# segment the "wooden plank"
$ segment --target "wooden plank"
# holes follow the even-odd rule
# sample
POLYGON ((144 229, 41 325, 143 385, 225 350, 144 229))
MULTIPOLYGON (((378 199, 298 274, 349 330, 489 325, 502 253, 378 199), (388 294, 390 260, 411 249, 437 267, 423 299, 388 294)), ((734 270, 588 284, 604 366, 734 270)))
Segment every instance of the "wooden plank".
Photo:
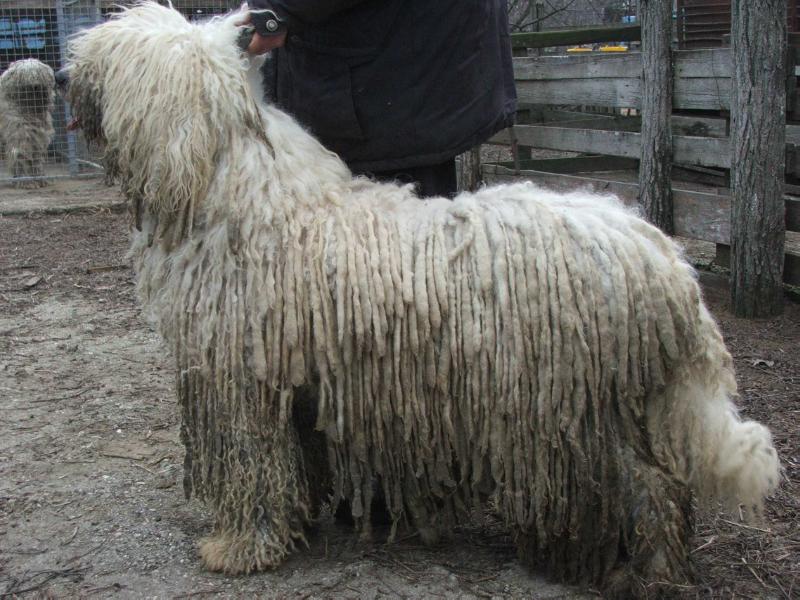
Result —
MULTIPOLYGON (((557 105, 585 105, 626 108, 641 108, 640 82, 638 77, 619 77, 614 78, 551 80, 518 80, 516 85, 520 101, 534 104, 557 105)), ((728 110, 730 106, 730 80, 706 78, 676 79, 675 85, 674 108, 680 110, 728 110)))
POLYGON ((562 105, 581 105, 590 104, 594 106, 632 108, 640 108, 639 79, 632 78, 604 79, 593 80, 589 79, 528 81, 524 80, 517 81, 516 85, 519 101, 537 104, 562 105))
POLYGON ((641 68, 641 53, 639 53, 570 55, 517 58, 513 61, 515 80, 535 80, 602 79, 630 78, 638 79, 641 68))
POLYGON ((692 182, 710 186, 728 188, 729 186, 729 179, 728 172, 723 170, 718 170, 702 167, 677 164, 673 164, 673 177, 682 182, 692 182))
POLYGON ((551 118, 552 115, 543 112, 541 120, 537 123, 530 123, 543 125, 579 129, 592 129, 618 131, 624 131, 639 132, 641 125, 641 119, 638 117, 624 117, 609 115, 596 115, 589 113, 583 113, 571 111, 563 111, 563 114, 556 118, 551 118), (572 119, 567 116, 572 114, 572 119))
MULTIPOLYGON (((632 158, 639 158, 639 142, 640 134, 629 132, 596 130, 592 129, 574 129, 557 127, 537 126, 516 126, 515 130, 517 139, 520 145, 563 151, 580 152, 632 158)), ((498 137, 505 135, 501 140, 506 140, 510 138, 509 133, 501 131, 489 141, 494 143, 498 137)))
MULTIPOLYGON (((536 104, 586 105, 639 108, 641 104, 640 82, 641 58, 639 53, 618 55, 593 54, 581 56, 539 57, 519 58, 514 60, 514 69, 520 101, 536 104)), ((730 79, 732 67, 729 48, 680 51, 675 53, 674 108, 690 110, 727 110, 730 105, 730 79)))
POLYGON ((692 110, 708 110, 721 111, 730 109, 730 102, 731 84, 729 78, 676 78, 674 84, 675 109, 692 110))
MULTIPOLYGON (((537 112, 541 124, 572 128, 588 128, 639 132, 641 127, 641 116, 622 116, 602 115, 576 111, 560 110, 552 108, 543 108, 537 112)), ((672 119, 673 132, 677 134, 698 137, 727 137, 727 120, 722 117, 713 117, 673 114, 672 119)), ((800 127, 796 127, 797 131, 797 141, 800 142, 800 127)))
POLYGON ((673 158, 675 162, 691 165, 695 165, 707 167, 730 168, 730 142, 728 138, 713 138, 682 136, 673 136, 674 148, 673 158))
MULTIPOLYGON (((594 128, 595 122, 583 122, 567 123, 565 127, 537 126, 517 126, 516 133, 520 147, 537 147, 560 151, 599 154, 636 158, 641 136, 636 131, 626 131, 619 128, 613 129, 594 128)), ((730 169, 730 138, 683 135, 675 135, 673 161, 686 165, 726 169, 730 169)), ((793 144, 786 144, 786 175, 800 176, 800 147, 793 144)), ((510 145, 510 133, 506 130, 502 130, 489 139, 486 143, 502 145, 510 145)), ((608 121, 603 124, 607 126, 612 123, 608 121)))
POLYGON ((800 126, 788 124, 786 128, 786 140, 787 144, 791 144, 800 145, 800 126))
POLYGON ((553 121, 573 121, 583 119, 588 119, 607 120, 617 118, 613 115, 601 114, 576 110, 569 110, 550 107, 540 107, 539 115, 543 122, 553 121))
MULTIPOLYGON (((515 129, 518 144, 523 147, 542 148, 567 152, 577 152, 634 158, 639 158, 639 149, 641 134, 634 131, 622 131, 618 129, 606 129, 584 128, 595 123, 588 123, 574 123, 565 127, 553 127, 545 125, 517 125, 515 129)), ((730 138, 677 135, 673 137, 674 150, 673 155, 674 162, 689 165, 722 169, 730 169, 730 138)), ((793 144, 786 144, 786 174, 800 176, 800 147, 793 144)), ((508 130, 500 130, 485 143, 504 145, 511 145, 511 139, 508 130)))
MULTIPOLYGON (((527 170, 566 174, 606 171, 633 170, 638 167, 638 161, 630 158, 607 156, 582 156, 578 157, 523 160, 519 161, 520 170, 527 170)), ((504 161, 492 164, 502 165, 512 170, 516 168, 514 161, 504 161)))
MULTIPOLYGON (((631 132, 524 125, 514 127, 519 145, 563 151, 578 152, 633 158, 639 158, 641 134, 631 132)), ((673 136, 675 162, 709 167, 730 168, 728 138, 711 138, 680 136, 673 136)), ((492 137, 487 143, 510 144, 510 134, 505 129, 492 137)))
MULTIPOLYGON (((516 80, 556 80, 590 78, 631 78, 638 79, 641 69, 641 52, 610 54, 597 53, 581 55, 522 57, 514 59, 514 72, 516 80)), ((730 49, 726 48, 677 51, 673 54, 675 58, 675 77, 694 79, 730 79, 732 71, 730 49)))
MULTIPOLYGON (((542 125, 519 125, 514 128, 519 146, 541 148, 560 151, 586 153, 632 158, 639 158, 639 153, 641 134, 628 131, 565 127, 554 127, 542 125)), ((730 169, 730 139, 676 135, 673 139, 673 161, 681 164, 726 169, 730 169)), ((789 144, 786 151, 786 174, 800 175, 800 147, 789 144)), ((489 139, 488 144, 510 145, 511 137, 508 130, 502 130, 489 139)))
POLYGON ((729 79, 732 75, 733 68, 730 48, 708 48, 696 50, 684 50, 675 52, 675 78, 716 78, 729 79))
POLYGON ((541 48, 603 42, 613 42, 636 41, 640 40, 641 32, 639 25, 624 25, 620 26, 600 26, 536 32, 528 32, 511 34, 512 48, 541 48))
POLYGON ((673 131, 681 135, 701 137, 727 137, 728 133, 727 123, 727 119, 720 117, 707 117, 688 115, 677 115, 673 114, 672 118, 673 122, 673 131))
MULTIPOLYGON (((514 128, 519 145, 565 151, 594 153, 633 158, 638 158, 638 134, 627 132, 540 126, 517 126, 514 128)), ((489 139, 488 143, 510 145, 511 136, 509 130, 502 130, 489 139)))

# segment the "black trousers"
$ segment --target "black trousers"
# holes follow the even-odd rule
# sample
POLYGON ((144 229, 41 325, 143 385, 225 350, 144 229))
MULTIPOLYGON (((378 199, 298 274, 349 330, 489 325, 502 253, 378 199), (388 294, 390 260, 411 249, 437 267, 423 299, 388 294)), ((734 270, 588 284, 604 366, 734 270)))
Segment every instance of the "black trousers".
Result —
POLYGON ((392 181, 404 184, 411 183, 415 184, 418 194, 423 198, 428 197, 443 196, 449 198, 456 196, 457 188, 455 158, 436 165, 429 165, 396 170, 375 172, 363 172, 355 174, 367 175, 380 181, 390 182, 392 181))

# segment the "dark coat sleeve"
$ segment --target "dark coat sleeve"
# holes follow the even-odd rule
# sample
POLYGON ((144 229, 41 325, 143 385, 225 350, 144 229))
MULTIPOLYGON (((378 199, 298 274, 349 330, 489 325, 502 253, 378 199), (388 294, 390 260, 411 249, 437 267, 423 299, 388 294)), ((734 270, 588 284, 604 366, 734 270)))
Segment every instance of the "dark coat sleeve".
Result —
POLYGON ((249 0, 248 5, 254 9, 271 9, 280 17, 288 21, 290 28, 296 26, 304 24, 316 24, 324 21, 337 13, 352 8, 365 0, 249 0))

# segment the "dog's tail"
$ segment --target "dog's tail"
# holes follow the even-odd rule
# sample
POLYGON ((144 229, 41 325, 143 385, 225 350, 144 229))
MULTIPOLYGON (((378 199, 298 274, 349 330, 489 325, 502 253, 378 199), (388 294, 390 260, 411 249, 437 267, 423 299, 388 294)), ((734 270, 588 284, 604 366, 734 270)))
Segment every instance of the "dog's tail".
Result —
POLYGON ((755 421, 743 420, 739 415, 733 401, 737 394, 732 359, 724 344, 716 323, 701 302, 698 326, 699 349, 675 374, 665 391, 663 403, 655 403, 648 413, 648 427, 655 452, 675 474, 688 483, 702 502, 721 502, 727 510, 743 509, 747 517, 761 516, 765 498, 776 489, 780 478, 780 465, 769 430, 755 421))

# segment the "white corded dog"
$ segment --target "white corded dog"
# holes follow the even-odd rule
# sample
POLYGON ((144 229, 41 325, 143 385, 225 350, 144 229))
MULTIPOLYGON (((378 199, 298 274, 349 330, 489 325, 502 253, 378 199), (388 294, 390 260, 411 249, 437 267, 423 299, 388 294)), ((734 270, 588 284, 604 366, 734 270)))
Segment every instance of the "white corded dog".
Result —
POLYGON ((15 184, 21 187, 39 187, 45 184, 43 168, 48 146, 53 138, 54 132, 52 121, 55 93, 55 82, 53 70, 47 65, 35 59, 24 59, 12 63, 0 77, 0 141, 4 141, 6 158, 11 176, 18 180, 15 184))
POLYGON ((309 473, 308 447, 318 440, 297 424, 296 412, 314 415, 330 460, 334 497, 348 499, 356 521, 368 535, 371 500, 378 480, 394 523, 410 523, 427 543, 491 500, 500 510, 527 563, 545 565, 555 577, 601 585, 620 596, 654 594, 647 582, 680 583, 687 578, 692 495, 757 512, 779 481, 778 460, 766 428, 739 418, 732 402, 736 389, 731 358, 702 300, 693 272, 671 240, 611 199, 583 193, 557 194, 526 184, 492 187, 454 199, 418 200, 412 188, 353 178, 345 165, 286 114, 264 103, 247 81, 252 65, 239 48, 241 14, 192 25, 176 11, 147 2, 79 35, 71 45, 68 96, 86 136, 106 143, 108 164, 120 180, 136 219, 132 250, 140 294, 174 353, 186 456, 186 489, 208 502, 217 517, 214 532, 199 546, 204 563, 211 569, 238 574, 277 566, 304 539, 304 528, 313 517, 313 499, 328 490, 329 481, 309 473), (304 385, 317 390, 311 402, 297 403, 304 385))

